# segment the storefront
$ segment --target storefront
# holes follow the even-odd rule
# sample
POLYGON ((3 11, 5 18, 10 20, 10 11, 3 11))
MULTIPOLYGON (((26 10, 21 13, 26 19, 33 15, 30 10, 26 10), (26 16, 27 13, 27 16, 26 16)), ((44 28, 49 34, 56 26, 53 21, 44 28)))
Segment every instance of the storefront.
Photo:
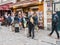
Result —
MULTIPOLYGON (((52 30, 52 21, 53 15, 52 15, 54 11, 56 11, 59 17, 59 20, 60 18, 60 0, 46 0, 44 4, 45 5, 44 10, 45 14, 44 12, 44 28, 45 26, 47 30, 52 30), (47 9, 46 10, 46 8, 47 8, 47 9)), ((60 20, 59 21, 58 30, 60 30, 60 20)))
POLYGON ((13 3, 7 3, 9 4, 0 5, 0 14, 3 15, 4 15, 5 12, 10 13, 11 9, 10 11, 10 5, 13 3))
POLYGON ((30 11, 40 12, 38 13, 41 14, 37 16, 40 17, 40 24, 44 30, 44 1, 39 2, 38 0, 34 0, 32 1, 28 1, 16 3, 12 5, 11 6, 12 11, 14 12, 19 11, 25 12, 26 14, 30 11))

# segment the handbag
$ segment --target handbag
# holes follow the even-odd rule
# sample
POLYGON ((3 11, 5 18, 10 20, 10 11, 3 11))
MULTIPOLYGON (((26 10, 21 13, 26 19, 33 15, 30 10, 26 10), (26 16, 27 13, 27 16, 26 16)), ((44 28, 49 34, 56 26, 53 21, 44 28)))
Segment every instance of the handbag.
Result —
POLYGON ((34 21, 32 17, 31 16, 30 21, 33 25, 34 21))

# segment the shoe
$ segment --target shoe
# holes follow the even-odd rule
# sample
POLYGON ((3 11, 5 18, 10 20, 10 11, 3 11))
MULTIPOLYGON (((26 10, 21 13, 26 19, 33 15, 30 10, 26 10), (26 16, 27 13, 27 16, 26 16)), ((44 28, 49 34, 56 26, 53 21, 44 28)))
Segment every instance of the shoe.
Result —
POLYGON ((32 36, 27 36, 28 38, 32 36))
POLYGON ((34 37, 31 38, 34 39, 34 37))
POLYGON ((56 39, 60 39, 59 37, 56 39))
POLYGON ((56 38, 54 39, 58 39, 60 38, 56 38))
POLYGON ((48 36, 51 36, 49 33, 48 36))

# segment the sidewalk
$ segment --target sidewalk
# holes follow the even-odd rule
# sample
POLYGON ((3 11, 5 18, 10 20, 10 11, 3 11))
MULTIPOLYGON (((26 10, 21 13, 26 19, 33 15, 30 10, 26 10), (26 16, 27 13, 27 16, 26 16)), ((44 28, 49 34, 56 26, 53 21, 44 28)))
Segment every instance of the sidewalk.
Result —
POLYGON ((2 29, 0 31, 0 45, 56 45, 56 41, 60 41, 60 40, 54 39, 56 38, 56 34, 55 33, 50 37, 47 35, 51 32, 47 30, 40 30, 38 31, 39 32, 35 31, 35 38, 34 39, 28 38, 27 39, 27 35, 26 35, 24 30, 20 30, 20 32, 18 33, 13 32, 10 30, 9 29, 11 28, 7 27, 2 27, 2 29))

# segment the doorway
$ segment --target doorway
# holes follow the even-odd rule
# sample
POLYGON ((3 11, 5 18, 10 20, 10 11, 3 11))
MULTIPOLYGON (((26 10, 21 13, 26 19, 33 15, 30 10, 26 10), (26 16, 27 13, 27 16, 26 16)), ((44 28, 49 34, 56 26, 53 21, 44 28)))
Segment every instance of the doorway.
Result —
POLYGON ((60 32, 60 11, 57 11, 57 14, 59 18, 58 29, 60 32))

